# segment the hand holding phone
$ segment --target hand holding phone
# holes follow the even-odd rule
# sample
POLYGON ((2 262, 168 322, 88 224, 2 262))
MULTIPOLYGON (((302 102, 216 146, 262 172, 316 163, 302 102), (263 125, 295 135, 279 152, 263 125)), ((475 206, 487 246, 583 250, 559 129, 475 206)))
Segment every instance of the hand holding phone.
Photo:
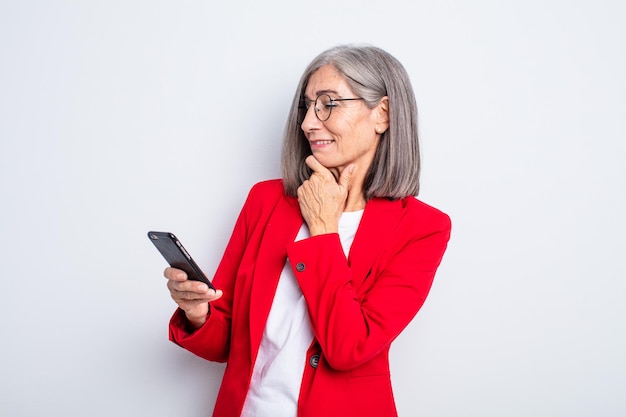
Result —
POLYGON ((173 233, 150 231, 148 237, 166 260, 170 266, 184 271, 187 275, 188 279, 203 282, 210 288, 215 290, 215 288, 183 246, 173 233))

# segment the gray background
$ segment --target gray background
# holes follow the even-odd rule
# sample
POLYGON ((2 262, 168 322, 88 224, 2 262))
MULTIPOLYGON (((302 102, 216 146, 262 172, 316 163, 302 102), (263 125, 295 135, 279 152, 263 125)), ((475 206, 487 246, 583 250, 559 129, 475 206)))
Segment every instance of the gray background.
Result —
POLYGON ((281 134, 293 91, 304 67, 319 51, 343 42, 366 42, 385 48, 404 63, 414 83, 420 113, 423 166, 421 199, 451 214, 454 234, 429 298, 419 315, 392 347, 390 364, 401 416, 449 417, 556 416, 625 416, 626 408, 625 268, 624 264, 626 123, 626 7, 621 1, 303 1, 227 2, 122 0, 104 1, 0 1, 0 176, 1 286, 0 416, 205 416, 210 413, 224 366, 200 360, 167 341, 167 322, 174 308, 161 273, 165 265, 144 234, 151 229, 175 231, 205 270, 213 273, 249 187, 257 181, 277 177, 281 134))

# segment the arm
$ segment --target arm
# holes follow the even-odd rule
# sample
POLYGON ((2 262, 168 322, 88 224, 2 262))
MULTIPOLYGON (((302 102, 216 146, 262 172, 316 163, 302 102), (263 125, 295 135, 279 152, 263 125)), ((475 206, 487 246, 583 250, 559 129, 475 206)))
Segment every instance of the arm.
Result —
POLYGON ((193 353, 208 360, 222 362, 228 359, 230 344, 233 305, 237 272, 244 253, 249 234, 250 215, 256 210, 250 207, 255 199, 255 187, 250 192, 236 222, 234 229, 213 279, 211 283, 224 294, 218 299, 211 302, 205 315, 205 320, 198 326, 188 318, 183 310, 179 309, 175 312, 170 322, 169 332, 170 340, 193 353))
POLYGON ((315 236, 292 244, 288 249, 290 261, 308 305, 313 331, 329 364, 337 370, 346 370, 359 366, 387 348, 412 319, 424 302, 448 242, 450 231, 449 217, 438 211, 416 226, 399 223, 391 243, 377 258, 364 282, 358 288, 354 288, 352 272, 343 254, 338 235, 333 233, 315 236))

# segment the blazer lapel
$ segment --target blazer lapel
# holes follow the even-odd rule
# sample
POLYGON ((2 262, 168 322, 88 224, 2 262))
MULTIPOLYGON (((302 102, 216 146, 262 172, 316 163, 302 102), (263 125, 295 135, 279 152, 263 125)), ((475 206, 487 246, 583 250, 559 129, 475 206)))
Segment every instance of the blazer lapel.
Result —
POLYGON ((400 219, 402 212, 402 200, 391 200, 378 198, 368 201, 366 206, 358 229, 349 254, 348 261, 353 276, 352 283, 357 291, 370 272, 373 264, 383 249, 393 233, 397 233, 396 226, 400 219))
MULTIPOLYGON (((293 242, 303 221, 297 200, 293 198, 281 196, 280 200, 269 217, 265 230, 261 240, 255 267, 250 304, 250 330, 251 352, 257 352, 260 344, 278 282, 284 266, 287 256, 286 248, 288 243, 293 242)), ((255 359, 251 357, 253 364, 255 359)))

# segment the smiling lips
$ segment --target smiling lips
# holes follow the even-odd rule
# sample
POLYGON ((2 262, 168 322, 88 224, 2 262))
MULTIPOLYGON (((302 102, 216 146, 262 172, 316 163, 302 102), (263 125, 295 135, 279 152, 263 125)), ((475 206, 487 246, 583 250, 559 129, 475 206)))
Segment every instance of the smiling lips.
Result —
POLYGON ((312 147, 315 146, 321 146, 328 145, 334 142, 333 140, 313 140, 309 142, 312 147))

